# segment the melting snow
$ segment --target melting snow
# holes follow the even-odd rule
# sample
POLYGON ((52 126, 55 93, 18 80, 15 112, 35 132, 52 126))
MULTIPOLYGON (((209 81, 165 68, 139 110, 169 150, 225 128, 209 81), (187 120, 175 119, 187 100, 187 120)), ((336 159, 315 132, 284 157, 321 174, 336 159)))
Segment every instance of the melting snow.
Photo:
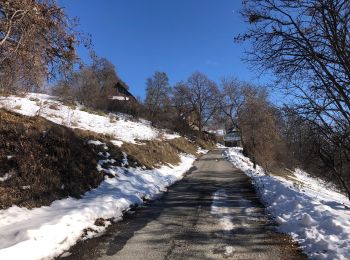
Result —
POLYGON ((346 196, 342 194, 320 180, 311 177, 301 170, 297 170, 294 174, 296 176, 294 181, 286 178, 270 176, 265 175, 263 169, 259 166, 255 170, 251 161, 241 153, 241 148, 229 148, 226 152, 228 159, 238 168, 239 168, 252 178, 253 182, 266 206, 269 213, 273 215, 279 225, 279 231, 290 234, 302 247, 305 253, 312 259, 349 259, 350 253, 350 203, 346 196))
POLYGON ((0 177, 0 182, 3 182, 9 179, 15 175, 15 172, 13 171, 9 171, 11 172, 5 173, 3 177, 0 177))
POLYGON ((99 115, 86 112, 81 110, 81 107, 72 108, 64 105, 61 102, 57 101, 55 97, 43 94, 30 93, 25 97, 12 96, 0 98, 0 106, 10 110, 13 110, 24 115, 31 116, 39 115, 55 123, 67 126, 73 128, 77 128, 81 129, 109 135, 120 142, 136 143, 136 140, 151 140, 159 138, 161 136, 166 139, 171 139, 179 137, 177 134, 169 134, 163 133, 164 131, 152 127, 148 121, 144 120, 140 120, 136 122, 129 115, 118 114, 116 117, 114 114, 106 115, 99 115), (52 108, 54 103, 55 105, 55 109, 52 108))
POLYGON ((225 249, 224 255, 227 256, 229 256, 233 254, 234 252, 235 251, 233 246, 226 246, 225 249))
POLYGON ((105 144, 100 141, 96 140, 90 140, 89 139, 88 144, 92 144, 97 146, 102 145, 103 145, 105 144))
MULTIPOLYGON (((106 151, 100 154, 105 158, 99 161, 97 167, 98 171, 104 171, 115 177, 111 178, 106 177, 99 187, 88 192, 80 199, 70 198, 54 201, 51 205, 33 209, 21 208, 16 206, 0 211, 0 259, 44 259, 53 258, 63 253, 76 243, 87 229, 87 238, 105 230, 110 223, 106 221, 104 226, 95 226, 95 220, 101 218, 118 220, 122 218, 123 212, 128 210, 133 205, 142 203, 144 198, 149 199, 156 197, 170 185, 182 178, 184 173, 190 168, 195 159, 192 155, 180 155, 181 163, 175 166, 171 165, 163 166, 157 169, 149 170, 142 166, 137 168, 129 168, 113 166, 104 166, 115 162, 106 151)), ((130 116, 121 114, 115 115, 97 115, 82 111, 81 107, 73 108, 64 105, 51 96, 40 94, 29 94, 24 98, 13 96, 0 98, 0 106, 28 116, 34 116, 39 115, 55 123, 64 125, 73 128, 78 128, 108 135, 113 138, 112 144, 120 146, 125 142, 136 143, 137 140, 150 140, 160 138, 171 139, 180 137, 176 134, 168 134, 163 130, 156 129, 146 120, 133 121, 130 116)), ((107 145, 99 141, 91 140, 87 143, 94 145, 102 145, 108 151, 107 145)), ((128 166, 127 155, 124 153, 123 166, 128 166)), ((0 181, 4 181, 13 175, 5 174, 0 181)), ((25 189, 30 188, 30 185, 21 187, 25 189)), ((64 257, 70 254, 65 253, 64 257)))
POLYGON ((108 219, 113 218, 117 220, 121 219, 124 211, 128 210, 133 204, 141 204, 144 198, 152 198, 163 191, 170 185, 182 178, 184 173, 190 168, 195 158, 188 155, 181 155, 181 163, 177 166, 164 166, 158 169, 152 170, 143 170, 140 168, 111 167, 110 170, 114 171, 118 176, 117 178, 107 178, 101 183, 99 187, 88 192, 80 199, 69 198, 55 201, 49 206, 45 206, 31 210, 14 206, 8 209, 0 211, 0 259, 33 259, 52 258, 62 253, 67 250, 79 240, 83 234, 83 230, 90 229, 94 231, 89 235, 93 235, 104 230, 104 226, 94 226, 95 220, 99 218, 108 219))

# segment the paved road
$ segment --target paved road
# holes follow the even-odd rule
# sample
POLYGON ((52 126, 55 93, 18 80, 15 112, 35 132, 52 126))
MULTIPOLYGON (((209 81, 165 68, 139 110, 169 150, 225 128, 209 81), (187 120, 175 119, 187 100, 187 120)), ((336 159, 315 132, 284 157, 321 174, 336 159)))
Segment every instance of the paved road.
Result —
POLYGON ((130 259, 134 260, 183 259, 305 259, 305 257, 287 236, 274 232, 275 226, 264 216, 264 209, 259 202, 248 177, 233 167, 231 163, 223 159, 221 150, 216 150, 204 156, 194 163, 194 169, 183 180, 172 186, 166 194, 160 199, 151 203, 145 207, 136 210, 134 214, 128 216, 122 221, 115 224, 101 237, 81 242, 69 251, 73 254, 64 259, 130 259))

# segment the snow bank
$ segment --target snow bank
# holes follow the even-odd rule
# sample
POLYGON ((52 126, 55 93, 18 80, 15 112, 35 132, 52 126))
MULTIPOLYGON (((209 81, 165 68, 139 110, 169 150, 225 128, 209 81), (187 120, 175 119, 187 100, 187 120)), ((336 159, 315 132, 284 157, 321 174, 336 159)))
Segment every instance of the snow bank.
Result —
MULTIPOLYGON (((113 178, 106 177, 99 187, 86 193, 81 199, 69 198, 55 201, 49 206, 38 208, 31 210, 14 206, 5 210, 0 210, 0 259, 50 259, 59 255, 76 243, 82 236, 89 237, 103 231, 111 223, 105 220, 104 225, 95 222, 98 218, 118 220, 122 218, 123 212, 127 210, 133 205, 142 203, 145 198, 149 199, 166 190, 167 187, 182 178, 184 173, 191 167, 195 157, 188 155, 180 155, 181 163, 176 166, 169 165, 153 170, 146 170, 142 168, 125 168, 128 164, 126 153, 121 167, 108 165, 115 162, 108 152, 103 152, 104 159, 98 162, 97 169, 109 173, 113 178)), ((82 111, 80 107, 72 108, 64 105, 51 96, 40 94, 30 94, 25 97, 12 96, 8 97, 0 97, 0 106, 24 115, 31 116, 39 115, 55 123, 69 127, 87 130, 112 136, 112 143, 120 147, 124 142, 135 143, 139 140, 166 139, 181 137, 176 134, 170 134, 151 126, 150 122, 144 120, 134 121, 130 116, 121 114, 99 115, 82 111)), ((108 150, 106 144, 99 141, 89 140, 89 145, 103 146, 104 150, 108 150)), ((0 179, 1 182, 12 177, 10 173, 0 179)), ((29 188, 25 186, 21 188, 29 188)))
POLYGON ((0 106, 24 115, 31 116, 39 115, 55 123, 67 126, 73 128, 78 128, 83 130, 87 130, 112 136, 114 139, 125 142, 134 143, 136 139, 143 140, 149 140, 156 139, 162 136, 165 139, 171 139, 179 137, 177 134, 162 133, 164 132, 151 126, 149 121, 144 120, 140 120, 137 122, 131 120, 130 116, 118 114, 118 116, 111 114, 106 116, 89 113, 81 110, 79 107, 73 108, 64 105, 53 97, 48 95, 31 93, 24 97, 13 96, 5 97, 0 97, 0 106))
POLYGON ((109 222, 106 222, 105 226, 95 226, 95 220, 99 218, 108 219, 112 218, 116 220, 121 219, 123 212, 129 209, 131 205, 143 203, 143 198, 149 199, 166 190, 166 187, 172 184, 182 178, 184 173, 190 168, 195 158, 188 155, 181 155, 181 163, 177 166, 164 166, 158 169, 152 170, 143 170, 140 168, 128 168, 112 166, 108 169, 103 169, 103 162, 100 163, 101 170, 107 170, 114 173, 115 178, 106 178, 99 187, 86 193, 82 199, 77 199, 71 198, 55 201, 50 206, 38 208, 31 210, 14 206, 8 209, 0 211, 0 259, 49 259, 59 255, 76 243, 81 237, 84 230, 88 230, 87 235, 92 235, 105 229, 109 222))
POLYGON ((242 155, 241 148, 229 148, 226 152, 228 159, 238 168, 242 170, 251 177, 269 213, 275 217, 280 232, 289 233, 302 247, 305 253, 312 259, 349 259, 350 253, 350 204, 347 198, 321 181, 311 177, 304 172, 297 170, 294 174, 296 178, 286 178, 270 176, 265 175, 263 170, 259 166, 254 171, 252 162, 246 157, 242 155))
MULTIPOLYGON (((100 154, 105 158, 98 162, 97 169, 109 173, 113 178, 106 177, 99 187, 88 192, 80 199, 70 198, 54 201, 51 205, 31 210, 14 206, 5 210, 0 210, 0 259, 50 259, 59 255, 76 243, 82 236, 89 237, 103 231, 111 222, 105 221, 102 227, 100 222, 95 225, 97 218, 118 220, 122 218, 123 212, 127 211, 133 205, 142 203, 145 198, 149 199, 166 190, 167 187, 182 178, 184 173, 191 167, 195 157, 188 155, 180 155, 181 162, 178 166, 167 165, 157 169, 149 170, 142 168, 128 168, 123 166, 128 166, 127 156, 124 152, 122 167, 109 165, 115 162, 107 151, 100 154)), ((12 96, 8 97, 0 97, 0 106, 13 111, 29 116, 39 115, 55 123, 69 127, 87 130, 112 136, 112 143, 120 147, 124 142, 135 143, 139 140, 170 139, 181 137, 176 134, 170 134, 152 127, 149 122, 145 120, 133 121, 130 116, 121 114, 99 115, 86 112, 78 108, 72 108, 64 105, 51 96, 40 94, 30 94, 25 97, 12 96)), ((89 145, 103 146, 104 150, 108 150, 106 144, 99 141, 89 140, 89 145)), ((0 179, 1 182, 12 177, 10 173, 0 179)), ((206 152, 202 150, 198 152, 206 152)))

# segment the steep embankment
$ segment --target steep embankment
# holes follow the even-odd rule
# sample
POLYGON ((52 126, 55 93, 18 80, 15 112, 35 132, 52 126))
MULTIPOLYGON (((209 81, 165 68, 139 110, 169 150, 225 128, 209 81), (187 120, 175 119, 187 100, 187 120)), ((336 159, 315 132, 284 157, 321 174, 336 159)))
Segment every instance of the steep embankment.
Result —
POLYGON ((96 168, 98 157, 98 151, 88 144, 88 139, 68 128, 58 125, 39 117, 27 117, 1 110, 0 111, 0 208, 7 208, 13 205, 32 207, 47 205, 56 199, 71 196, 79 197, 82 194, 92 188, 96 188, 103 179, 104 175, 98 172, 96 168))
POLYGON ((125 210, 165 190, 167 186, 182 178, 183 174, 190 168, 198 153, 198 147, 196 143, 166 131, 154 128, 147 121, 134 119, 126 115, 110 115, 87 113, 83 108, 66 106, 48 95, 32 94, 22 98, 13 96, 0 99, 0 122, 0 208, 0 259, 38 259, 55 257, 66 250, 82 237, 88 237, 104 230, 111 220, 119 220, 125 210))

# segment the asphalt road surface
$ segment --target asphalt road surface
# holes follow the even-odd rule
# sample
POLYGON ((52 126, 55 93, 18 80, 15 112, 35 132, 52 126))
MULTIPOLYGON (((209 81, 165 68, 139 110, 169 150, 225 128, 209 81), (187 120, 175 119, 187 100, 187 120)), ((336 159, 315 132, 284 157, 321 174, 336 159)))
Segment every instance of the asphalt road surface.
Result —
POLYGON ((126 260, 193 259, 306 259, 296 244, 292 243, 288 236, 275 232, 275 224, 265 215, 263 207, 259 201, 248 177, 223 158, 221 150, 215 150, 197 160, 192 169, 183 180, 173 185, 163 197, 131 212, 121 221, 112 225, 102 236, 80 242, 69 251, 71 255, 63 259, 122 259, 126 260))

